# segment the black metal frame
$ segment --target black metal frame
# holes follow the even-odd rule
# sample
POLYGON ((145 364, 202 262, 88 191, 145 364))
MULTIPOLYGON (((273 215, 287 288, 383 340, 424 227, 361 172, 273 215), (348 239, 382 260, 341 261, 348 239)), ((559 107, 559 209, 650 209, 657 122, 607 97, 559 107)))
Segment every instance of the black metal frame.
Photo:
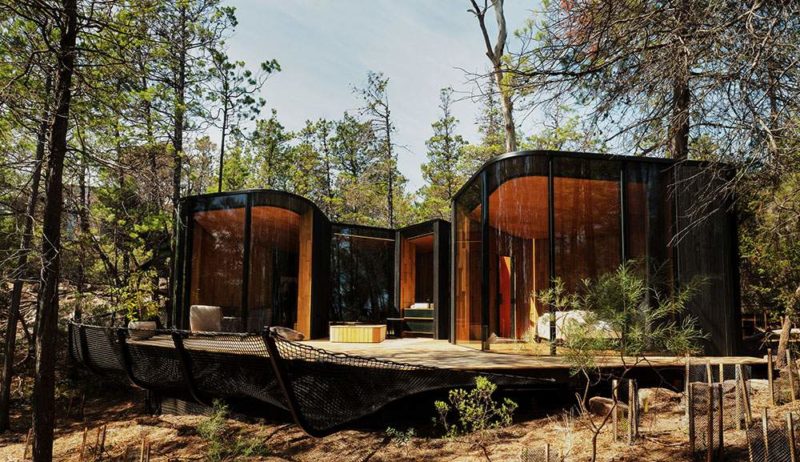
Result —
MULTIPOLYGON (((555 216, 553 179, 562 176, 554 171, 554 160, 574 159, 592 162, 618 162, 616 175, 619 186, 620 226, 620 255, 623 262, 627 260, 630 235, 629 224, 626 219, 628 212, 627 184, 628 180, 627 165, 637 163, 659 164, 670 170, 673 184, 677 185, 681 166, 693 166, 707 168, 715 166, 730 170, 730 166, 711 162, 627 156, 581 152, 536 150, 513 152, 494 157, 485 163, 454 195, 451 234, 451 317, 450 330, 451 342, 455 342, 455 303, 455 282, 457 222, 455 210, 456 204, 477 182, 480 186, 481 226, 481 335, 481 349, 488 349, 489 311, 492 295, 488 293, 490 265, 489 258, 489 197, 492 191, 489 186, 497 187, 489 177, 492 165, 517 158, 542 157, 547 159, 548 250, 549 282, 551 288, 556 276, 555 216)), ((731 225, 729 227, 734 248, 731 256, 733 270, 725 276, 730 279, 734 288, 733 301, 733 319, 740 318, 740 298, 738 269, 735 264, 738 257, 736 218, 735 212, 727 211, 731 225)), ((674 288, 678 290, 681 280, 679 242, 672 242, 672 251, 674 288)), ((675 186, 673 193, 673 215, 670 233, 673 241, 679 229, 679 188, 675 186)), ((549 307, 551 323, 550 328, 551 354, 555 354, 556 325, 553 321, 553 307, 549 307)), ((738 346, 720 354, 736 354, 738 346)))
POLYGON ((401 268, 401 247, 403 239, 412 239, 427 235, 433 235, 433 288, 434 320, 433 339, 448 339, 450 322, 450 289, 449 278, 450 272, 449 268, 450 244, 450 222, 440 219, 432 219, 401 228, 396 231, 394 269, 394 306, 400 310, 401 268))

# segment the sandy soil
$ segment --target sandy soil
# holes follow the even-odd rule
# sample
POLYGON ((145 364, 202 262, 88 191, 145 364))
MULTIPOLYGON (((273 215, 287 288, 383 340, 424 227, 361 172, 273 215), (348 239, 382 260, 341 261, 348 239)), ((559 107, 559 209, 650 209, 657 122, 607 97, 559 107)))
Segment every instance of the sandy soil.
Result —
MULTIPOLYGON (((588 418, 570 418, 566 412, 556 412, 550 416, 518 422, 508 428, 454 440, 424 436, 424 429, 406 443, 389 438, 383 430, 347 430, 319 439, 309 437, 293 424, 278 422, 247 423, 239 420, 229 420, 228 438, 243 436, 258 439, 269 456, 249 460, 301 461, 402 461, 406 460, 455 461, 489 460, 494 461, 518 461, 526 450, 531 453, 542 452, 545 444, 549 442, 552 454, 561 453, 567 461, 589 461, 591 434, 588 418)), ((67 402, 59 402, 59 415, 55 446, 55 461, 78 461, 85 427, 89 430, 85 452, 88 461, 96 448, 97 429, 103 425, 107 427, 103 460, 139 461, 139 448, 144 437, 151 443, 151 461, 206 460, 207 442, 196 433, 196 425, 206 418, 199 416, 150 416, 143 413, 141 396, 130 390, 110 390, 116 397, 100 399, 87 398, 82 419, 76 399, 68 418, 66 414, 67 402)), ((598 443, 600 461, 674 461, 689 460, 687 436, 682 404, 672 402, 649 410, 643 415, 640 441, 630 446, 622 438, 615 444, 609 426, 601 433, 598 443)), ((26 433, 29 426, 26 409, 18 409, 14 417, 15 432, 0 435, 0 461, 21 460, 25 446, 26 433)), ((746 460, 746 447, 742 432, 726 432, 727 460, 746 460)), ((763 396, 753 400, 756 410, 763 400, 763 396)))

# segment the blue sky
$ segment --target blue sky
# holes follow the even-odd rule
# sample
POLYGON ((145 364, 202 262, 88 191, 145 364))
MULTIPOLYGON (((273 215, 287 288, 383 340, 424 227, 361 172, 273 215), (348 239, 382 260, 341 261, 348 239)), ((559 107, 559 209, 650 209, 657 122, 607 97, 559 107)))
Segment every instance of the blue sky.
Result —
MULTIPOLYGON (((432 135, 430 124, 439 117, 438 98, 440 88, 448 86, 467 94, 472 90, 464 71, 483 72, 488 66, 481 35, 475 18, 467 12, 469 0, 231 0, 227 3, 236 7, 239 25, 227 42, 228 51, 232 58, 245 61, 252 70, 262 61, 274 58, 279 61, 283 71, 270 78, 262 92, 269 108, 277 108, 279 119, 290 130, 300 129, 306 120, 322 117, 336 119, 346 110, 355 113, 361 103, 351 90, 353 85, 363 86, 368 71, 380 71, 390 78, 389 96, 397 131, 395 137, 399 146, 399 168, 410 181, 409 188, 415 191, 423 182, 419 167, 425 160, 425 140, 432 135)), ((475 122, 479 106, 468 99, 455 103, 454 114, 461 120, 460 133, 469 141, 477 141, 475 122)), ((506 0, 506 18, 510 30, 521 27, 537 2, 530 0, 506 0)), ((491 13, 488 23, 495 24, 491 13)))

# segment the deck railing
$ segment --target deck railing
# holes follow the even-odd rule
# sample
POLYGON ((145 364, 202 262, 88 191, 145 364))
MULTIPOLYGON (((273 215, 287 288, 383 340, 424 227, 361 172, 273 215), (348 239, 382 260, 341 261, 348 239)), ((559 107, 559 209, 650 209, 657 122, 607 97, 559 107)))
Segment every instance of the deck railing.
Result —
POLYGON ((72 319, 68 323, 70 355, 74 361, 96 374, 127 381, 158 396, 167 396, 208 405, 214 400, 251 399, 290 412, 296 423, 309 435, 322 436, 378 411, 395 400, 430 391, 472 387, 478 375, 486 376, 501 388, 538 387, 552 382, 542 379, 501 374, 451 370, 332 352, 284 339, 267 328, 261 334, 207 333, 160 329, 146 332, 124 328, 124 318, 108 316, 84 321, 72 319))

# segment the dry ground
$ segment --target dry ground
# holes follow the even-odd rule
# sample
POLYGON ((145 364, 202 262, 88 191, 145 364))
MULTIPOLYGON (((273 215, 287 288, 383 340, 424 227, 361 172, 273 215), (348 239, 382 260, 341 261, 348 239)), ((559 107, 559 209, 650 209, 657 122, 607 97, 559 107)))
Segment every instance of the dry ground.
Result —
MULTIPOLYGON (((244 436, 258 439, 269 455, 249 460, 300 461, 401 461, 405 460, 450 461, 488 460, 495 461, 517 461, 526 448, 534 451, 541 450, 545 442, 549 442, 554 453, 561 451, 568 461, 589 461, 591 437, 587 418, 571 418, 559 412, 550 416, 518 422, 508 428, 490 432, 483 437, 475 436, 454 440, 422 436, 414 437, 405 445, 388 437, 383 430, 346 430, 321 439, 310 438, 294 425, 280 422, 247 423, 237 420, 229 420, 229 437, 244 436)), ((139 447, 144 436, 152 444, 151 461, 206 460, 207 442, 196 433, 196 426, 206 417, 198 416, 150 416, 143 413, 141 395, 133 396, 136 392, 120 389, 115 398, 87 399, 82 420, 77 403, 73 405, 70 418, 66 418, 66 403, 59 402, 59 418, 55 446, 55 460, 78 461, 84 428, 88 428, 87 454, 95 447, 96 429, 104 424, 108 425, 103 460, 139 461, 139 447)), ((609 428, 602 433, 599 440, 599 461, 674 461, 689 460, 687 437, 682 404, 674 403, 643 414, 640 441, 631 446, 622 441, 614 443, 609 428)), ((15 432, 0 435, 0 461, 21 460, 24 449, 25 433, 29 425, 26 408, 14 416, 15 432)), ((728 460, 746 460, 746 450, 742 433, 727 432, 728 460)), ((758 408, 764 396, 754 399, 754 406, 758 408)))

